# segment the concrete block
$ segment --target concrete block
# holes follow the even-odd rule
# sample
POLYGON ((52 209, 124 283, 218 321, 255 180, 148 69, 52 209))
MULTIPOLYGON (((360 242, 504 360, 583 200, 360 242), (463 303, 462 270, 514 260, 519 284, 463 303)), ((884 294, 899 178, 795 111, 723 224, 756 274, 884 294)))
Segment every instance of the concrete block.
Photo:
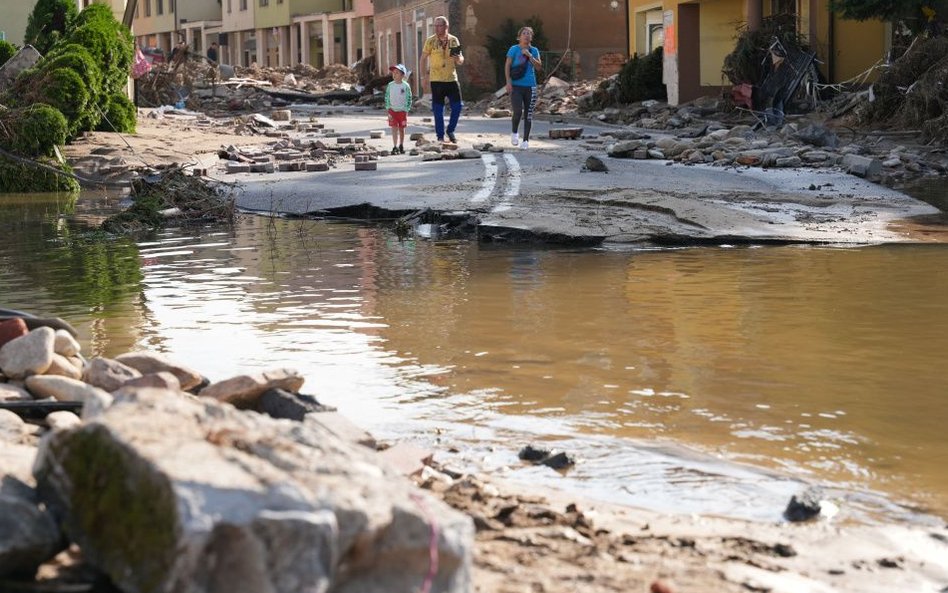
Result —
POLYGON ((252 165, 248 164, 229 162, 227 165, 227 172, 232 174, 237 173, 247 173, 251 172, 251 166, 252 165))
POLYGON ((852 154, 847 154, 843 159, 842 164, 843 168, 851 174, 861 177, 873 177, 881 174, 882 170, 882 162, 878 159, 852 154))
POLYGON ((417 141, 424 140, 424 133, 417 132, 415 133, 410 134, 409 139, 411 141, 417 141))
POLYGON ((337 412, 324 412, 326 413, 306 414, 304 422, 316 424, 340 438, 349 442, 363 445, 374 450, 377 445, 375 438, 363 429, 359 427, 337 412))
POLYGON ((328 171, 330 167, 327 162, 307 162, 306 165, 306 172, 321 172, 328 171))
POLYGON ((350 144, 354 142, 353 138, 351 137, 341 136, 337 136, 336 139, 336 143, 339 144, 350 144))
POLYGON ((275 121, 291 121, 292 117, 291 110, 285 109, 287 110, 275 110, 271 112, 271 118, 275 121))
POLYGON ((273 163, 254 163, 250 165, 250 172, 259 173, 272 173, 275 171, 275 167, 273 163))
POLYGON ((283 172, 287 172, 300 171, 303 164, 295 160, 294 162, 284 162, 279 164, 279 171, 283 172))
POLYGON ((17 76, 22 72, 34 66, 42 58, 39 53, 32 45, 28 45, 22 48, 0 67, 0 90, 10 86, 17 76))
POLYGON ((378 162, 376 161, 368 161, 366 162, 359 162, 355 163, 355 171, 373 171, 377 170, 378 162))
POLYGON ((569 128, 549 129, 549 139, 569 139, 574 140, 580 138, 583 132, 583 128, 579 127, 573 127, 569 128))
POLYGON ((388 467, 405 476, 419 475, 425 467, 433 461, 433 452, 409 443, 399 443, 378 453, 382 465, 388 467))

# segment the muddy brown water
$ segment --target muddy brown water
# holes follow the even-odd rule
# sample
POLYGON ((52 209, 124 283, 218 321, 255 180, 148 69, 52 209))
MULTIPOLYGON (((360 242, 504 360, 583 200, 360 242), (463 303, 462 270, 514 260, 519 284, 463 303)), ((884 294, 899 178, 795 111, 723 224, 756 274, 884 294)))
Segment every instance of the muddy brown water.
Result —
POLYGON ((846 519, 940 521, 948 516, 948 247, 937 245, 845 248, 815 247, 712 247, 650 250, 517 248, 462 242, 401 241, 383 227, 242 217, 235 228, 167 229, 144 238, 101 241, 88 230, 118 205, 114 199, 89 195, 80 201, 46 196, 0 196, 0 306, 62 316, 79 328, 86 354, 110 356, 138 347, 163 351, 218 380, 239 372, 285 366, 297 368, 308 378, 304 389, 383 437, 409 439, 437 448, 448 464, 504 473, 515 479, 558 486, 603 499, 673 512, 699 512, 766 520, 777 519, 789 496, 806 484, 823 484, 846 519), (570 451, 580 463, 566 474, 519 463, 516 450, 529 442, 570 451))

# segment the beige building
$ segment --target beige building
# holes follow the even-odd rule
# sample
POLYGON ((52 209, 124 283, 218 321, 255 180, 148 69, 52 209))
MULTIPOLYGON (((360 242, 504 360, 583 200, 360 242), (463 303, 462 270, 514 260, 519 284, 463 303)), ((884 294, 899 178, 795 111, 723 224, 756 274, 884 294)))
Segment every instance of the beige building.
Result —
POLYGON ((203 53, 211 41, 216 41, 221 27, 221 4, 216 0, 138 0, 134 15, 133 28, 137 45, 143 48, 157 48, 169 53, 179 39, 185 40, 193 53, 203 53))
POLYGON ((373 0, 222 0, 221 60, 226 63, 247 66, 254 63, 264 66, 290 66, 302 63, 320 67, 334 63, 351 64, 371 52, 373 0))
MULTIPOLYGON (((4 0, 0 15, 0 37, 18 46, 23 44, 28 18, 36 4, 36 0, 4 0)), ((117 19, 121 22, 125 8, 125 0, 76 0, 76 6, 80 11, 94 1, 110 4, 117 19)))
POLYGON ((35 2, 29 1, 25 2, 17 1, 8 1, 0 12, 0 36, 7 41, 18 46, 22 45, 29 15, 35 5, 35 2))

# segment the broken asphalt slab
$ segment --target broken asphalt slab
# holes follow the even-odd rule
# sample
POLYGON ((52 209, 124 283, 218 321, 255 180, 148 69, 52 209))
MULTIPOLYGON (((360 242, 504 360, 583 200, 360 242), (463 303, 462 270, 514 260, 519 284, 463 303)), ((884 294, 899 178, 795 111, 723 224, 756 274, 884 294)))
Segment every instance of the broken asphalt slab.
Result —
MULTIPOLYGON (((889 227, 889 222, 939 211, 909 196, 834 169, 794 168, 770 169, 681 164, 663 161, 608 158, 608 142, 557 141, 546 137, 554 124, 537 121, 529 152, 508 146, 509 121, 466 115, 459 133, 461 148, 486 143, 505 148, 505 152, 485 152, 477 159, 423 162, 420 156, 382 156, 375 171, 356 171, 353 163, 344 161, 325 172, 277 172, 265 175, 233 174, 237 207, 252 212, 293 215, 371 212, 371 218, 392 217, 423 209, 445 212, 467 211, 479 219, 478 234, 482 239, 587 244, 603 242, 683 244, 725 242, 767 243, 776 242, 867 244, 911 241, 889 227), (587 157, 596 156, 608 165, 608 172, 583 171, 587 157)), ((369 145, 384 153, 391 139, 368 139, 371 131, 385 129, 385 117, 374 112, 340 111, 319 114, 320 119, 345 136, 366 137, 369 145)), ((421 116, 412 119, 408 132, 422 132, 430 138, 432 125, 421 116)), ((592 124, 587 131, 595 135, 599 130, 592 124)))

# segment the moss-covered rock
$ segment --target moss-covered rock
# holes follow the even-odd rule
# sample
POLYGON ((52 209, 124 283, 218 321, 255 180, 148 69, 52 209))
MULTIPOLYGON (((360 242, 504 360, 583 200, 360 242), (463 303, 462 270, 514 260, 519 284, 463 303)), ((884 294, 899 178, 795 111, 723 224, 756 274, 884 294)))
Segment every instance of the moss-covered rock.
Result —
POLYGON ((36 469, 37 488, 41 496, 65 521, 65 530, 95 562, 125 590, 158 591, 174 565, 179 524, 175 496, 167 479, 139 457, 138 453, 109 434, 109 427, 94 424, 53 437, 36 469), (135 575, 127 574, 134 567, 135 575))

